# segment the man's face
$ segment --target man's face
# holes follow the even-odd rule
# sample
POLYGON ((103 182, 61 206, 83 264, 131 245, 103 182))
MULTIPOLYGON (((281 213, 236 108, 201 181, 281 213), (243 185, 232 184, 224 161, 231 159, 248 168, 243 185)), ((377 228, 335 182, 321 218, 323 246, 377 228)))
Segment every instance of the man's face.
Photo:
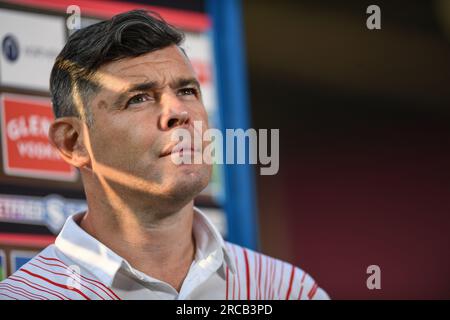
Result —
POLYGON ((207 129, 207 114, 203 104, 197 79, 189 61, 177 46, 172 46, 137 57, 124 59, 108 63, 99 69, 99 74, 102 88, 90 104, 94 125, 88 130, 91 148, 92 168, 97 174, 104 175, 107 181, 115 171, 120 175, 125 174, 136 179, 123 179, 119 184, 122 193, 135 189, 146 192, 153 196, 171 199, 193 197, 207 185, 211 174, 211 166, 206 164, 187 164, 177 165, 172 161, 170 150, 177 143, 171 137, 174 130, 182 128, 189 130, 193 138, 194 121, 202 121, 203 130, 207 129), (104 166, 111 170, 103 171, 104 166))

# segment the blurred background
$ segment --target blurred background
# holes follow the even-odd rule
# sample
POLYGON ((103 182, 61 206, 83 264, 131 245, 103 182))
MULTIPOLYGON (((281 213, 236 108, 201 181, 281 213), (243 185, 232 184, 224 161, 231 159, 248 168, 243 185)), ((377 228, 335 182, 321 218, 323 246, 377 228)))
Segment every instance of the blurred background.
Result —
POLYGON ((449 257, 450 233, 450 82, 450 1, 303 1, 243 1, 253 125, 261 128, 272 127, 280 128, 280 170, 277 176, 256 176, 262 251, 292 261, 310 271, 333 298, 446 298, 450 297, 449 257), (366 7, 375 3, 381 8, 381 30, 367 30, 366 25, 366 7), (373 264, 381 267, 381 290, 368 290, 366 286, 366 267, 373 264))
POLYGON ((335 299, 448 299, 450 295, 449 257, 450 239, 450 115, 450 0, 379 1, 349 0, 337 2, 329 0, 267 1, 263 0, 147 1, 46 1, 0 1, 0 39, 2 46, 0 69, 2 164, 0 175, 0 277, 9 274, 41 248, 52 242, 66 217, 84 206, 82 186, 76 172, 47 150, 44 132, 52 116, 48 96, 48 75, 54 59, 69 35, 67 6, 74 3, 81 8, 82 27, 131 8, 150 8, 160 12, 165 19, 187 32, 186 48, 202 83, 206 105, 213 125, 220 128, 280 129, 280 170, 275 176, 261 176, 258 166, 240 165, 215 166, 211 184, 196 200, 196 204, 207 212, 227 239, 295 264, 306 270, 335 299), (368 5, 377 4, 381 10, 381 30, 369 30, 366 25, 368 5), (368 290, 366 283, 369 265, 379 265, 381 272, 381 290, 368 290))

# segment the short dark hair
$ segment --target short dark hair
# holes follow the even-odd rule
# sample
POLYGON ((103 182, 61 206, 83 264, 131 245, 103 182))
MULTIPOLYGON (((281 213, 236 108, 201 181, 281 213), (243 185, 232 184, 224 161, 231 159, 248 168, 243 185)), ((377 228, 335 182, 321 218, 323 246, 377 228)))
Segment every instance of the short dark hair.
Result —
POLYGON ((57 57, 50 76, 50 89, 55 117, 76 116, 86 120, 88 125, 93 124, 87 102, 95 95, 101 87, 95 79, 95 72, 105 63, 122 59, 128 57, 134 57, 173 45, 180 45, 184 38, 184 34, 164 21, 157 13, 143 10, 134 10, 114 16, 109 20, 100 22, 79 30, 70 36, 66 44, 57 57), (83 107, 78 106, 80 103, 83 107))

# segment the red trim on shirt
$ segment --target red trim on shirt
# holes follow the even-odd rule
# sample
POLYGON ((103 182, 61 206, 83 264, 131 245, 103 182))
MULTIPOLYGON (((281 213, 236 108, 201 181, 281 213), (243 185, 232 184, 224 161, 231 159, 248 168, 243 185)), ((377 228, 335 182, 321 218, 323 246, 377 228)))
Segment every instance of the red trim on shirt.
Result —
POLYGON ((284 277, 284 268, 285 264, 283 263, 282 262, 281 274, 280 279, 280 283, 278 289, 278 298, 279 300, 281 296, 280 292, 281 294, 281 289, 284 277))
POLYGON ((262 296, 261 289, 261 278, 262 270, 261 272, 262 266, 262 258, 261 254, 258 254, 259 258, 258 261, 259 259, 258 266, 259 273, 258 280, 258 285, 259 299, 261 299, 261 294, 262 296))
POLYGON ((301 298, 301 297, 303 290, 303 286, 306 274, 306 273, 305 271, 301 279, 301 287, 299 292, 298 299, 299 301, 301 298))
POLYGON ((53 281, 47 278, 40 275, 34 273, 26 269, 22 268, 20 270, 36 278, 42 279, 43 280, 53 285, 64 289, 73 291, 77 293, 83 297, 87 300, 91 300, 91 299, 79 290, 75 288, 71 288, 65 285, 60 284, 53 281))
POLYGON ((13 293, 16 294, 21 295, 29 299, 34 300, 48 300, 48 298, 44 298, 43 296, 33 294, 21 288, 14 286, 6 284, 0 284, 0 290, 8 291, 13 293))
POLYGON ((295 268, 293 265, 292 268, 289 284, 288 290, 286 296, 286 300, 288 300, 291 292, 293 281, 295 273, 295 268))
POLYGON ((266 264, 265 272, 266 270, 265 277, 264 294, 264 299, 267 299, 268 293, 267 295, 268 290, 268 286, 267 285, 268 281, 269 269, 269 258, 267 257, 265 257, 265 266, 266 264))
MULTIPOLYGON (((114 299, 115 296, 118 300, 121 300, 114 292, 102 283, 93 279, 88 278, 80 274, 76 276, 79 276, 88 283, 96 287, 106 294, 109 298, 114 299), (107 291, 106 291, 101 287, 99 285, 103 286, 107 291), (108 291, 112 293, 112 295, 108 293, 108 291)), ((41 255, 35 258, 37 259, 36 260, 44 264, 51 266, 59 267, 69 271, 74 272, 65 263, 57 259, 51 258, 47 258, 41 255), (56 260, 64 265, 48 263, 39 259, 40 258, 41 258, 49 260, 56 260)))
POLYGON ((270 300, 273 300, 274 296, 274 291, 275 293, 274 287, 274 283, 275 275, 277 270, 277 266, 276 261, 272 259, 272 271, 271 288, 271 295, 270 300))
POLYGON ((236 268, 237 277, 238 291, 238 300, 240 300, 240 278, 239 267, 237 255, 236 251, 234 247, 235 246, 231 246, 232 250, 235 256, 236 268))
POLYGON ((228 285, 229 279, 229 269, 227 265, 226 270, 226 300, 228 300, 228 291, 229 283, 228 285))
MULTIPOLYGON (((30 300, 34 300, 28 296, 19 293, 6 288, 2 290, 7 291, 8 291, 16 295, 24 297, 30 300)), ((16 300, 18 300, 17 298, 16 300)))
POLYGON ((34 296, 39 298, 43 298, 40 300, 49 300, 48 298, 39 294, 35 293, 33 293, 25 289, 26 288, 19 287, 9 283, 0 283, 1 288, 2 287, 5 286, 13 290, 17 290, 17 291, 25 293, 31 295, 29 296, 34 296))
MULTIPOLYGON (((80 279, 78 279, 75 275, 75 278, 71 277, 72 276, 67 274, 56 272, 52 270, 47 269, 32 262, 30 262, 30 265, 32 265, 35 267, 50 273, 61 276, 70 278, 71 279, 78 282, 79 284, 93 293, 103 300, 105 300, 104 297, 103 297, 92 289, 88 287, 81 283, 80 279)), ((35 261, 39 261, 40 262, 39 260, 35 260, 35 261)))
POLYGON ((25 284, 32 288, 53 295, 57 297, 61 300, 65 300, 63 299, 65 298, 69 300, 73 300, 69 298, 61 293, 60 293, 49 288, 44 287, 36 283, 35 283, 28 279, 18 276, 12 275, 14 276, 11 276, 7 279, 10 280, 20 282, 25 284), (28 284, 31 283, 35 285, 28 284), (51 291, 49 291, 45 290, 47 289, 51 291), (18 278, 20 279, 15 279, 18 278), (62 296, 63 298, 60 297, 62 296))
MULTIPOLYGON (((94 282, 102 286, 107 290, 115 297, 119 300, 121 300, 121 298, 110 288, 101 282, 94 279, 89 278, 82 275, 80 275, 83 279, 94 282)), ((66 267, 68 268, 67 264, 60 260, 56 258, 45 257, 41 255, 38 256, 41 258, 51 261, 56 261, 61 263, 66 267)))
POLYGON ((19 300, 18 299, 8 295, 4 293, 0 293, 0 295, 2 295, 10 298, 15 300, 19 300))
POLYGON ((247 300, 250 300, 250 277, 249 262, 248 258, 247 251, 246 249, 243 249, 245 261, 246 271, 246 283, 247 289, 246 287, 247 295, 247 300))
MULTIPOLYGON (((254 265, 255 273, 257 276, 258 272, 257 257, 257 254, 252 255, 254 256, 254 265)), ((256 276, 255 295, 257 300, 259 299, 258 294, 258 285, 257 278, 256 276)))
POLYGON ((313 298, 317 291, 318 287, 317 283, 314 283, 313 287, 311 289, 308 294, 308 298, 311 300, 313 298))

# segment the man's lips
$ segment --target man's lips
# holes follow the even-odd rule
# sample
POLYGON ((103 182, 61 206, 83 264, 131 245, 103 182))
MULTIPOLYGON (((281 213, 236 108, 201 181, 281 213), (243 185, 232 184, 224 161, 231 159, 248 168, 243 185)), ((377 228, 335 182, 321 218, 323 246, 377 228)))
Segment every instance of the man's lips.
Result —
POLYGON ((201 152, 201 150, 199 149, 197 149, 192 146, 180 146, 174 145, 176 146, 172 146, 166 149, 161 153, 160 157, 164 157, 168 156, 172 154, 178 153, 181 155, 183 155, 185 153, 190 153, 192 154, 197 152, 201 152))

